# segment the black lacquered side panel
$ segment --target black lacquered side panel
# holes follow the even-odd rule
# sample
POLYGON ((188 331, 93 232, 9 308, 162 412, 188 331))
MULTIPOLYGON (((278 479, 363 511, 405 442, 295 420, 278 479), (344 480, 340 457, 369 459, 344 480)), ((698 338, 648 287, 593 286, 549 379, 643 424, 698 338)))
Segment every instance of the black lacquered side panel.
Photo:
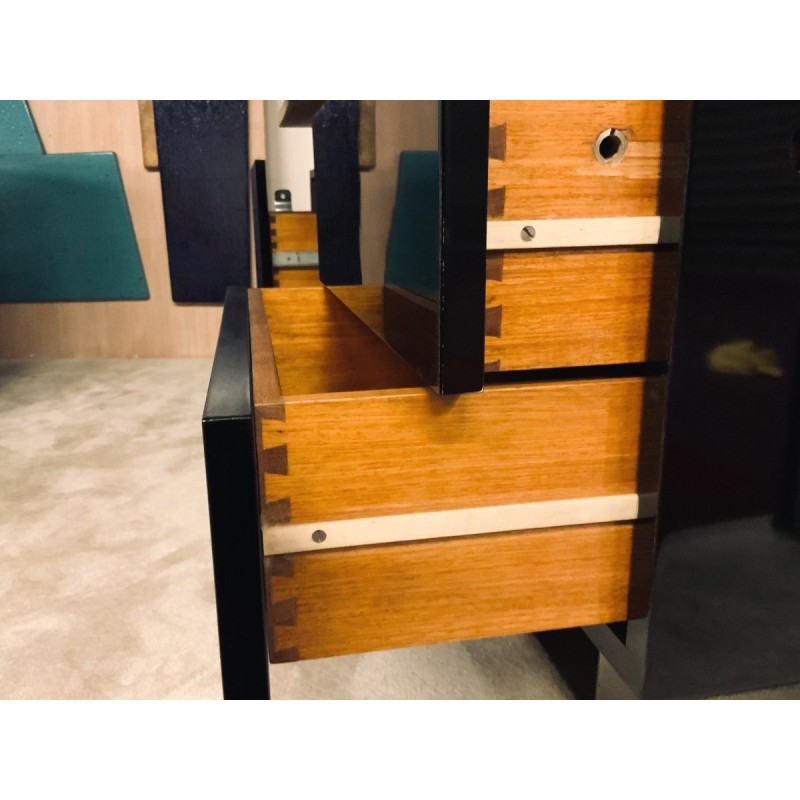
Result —
POLYGON ((252 404, 249 320, 246 289, 230 289, 226 296, 220 333, 203 416, 203 436, 212 545, 223 692, 226 699, 269 699, 269 688, 265 626, 264 560, 259 517, 259 504, 255 436, 252 404))
POLYGON ((486 268, 486 242, 489 112, 489 101, 442 101, 440 137, 442 165, 441 194, 442 235, 439 318, 440 342, 440 363, 439 390, 443 394, 480 391, 483 387, 486 268))
POLYGON ((800 681, 800 548, 794 511, 798 506, 798 342, 800 338, 800 179, 796 154, 800 117, 800 102, 698 102, 694 104, 685 223, 666 424, 659 518, 659 546, 650 616, 646 624, 647 646, 636 655, 644 661, 642 696, 654 698, 699 697, 733 693, 800 681))

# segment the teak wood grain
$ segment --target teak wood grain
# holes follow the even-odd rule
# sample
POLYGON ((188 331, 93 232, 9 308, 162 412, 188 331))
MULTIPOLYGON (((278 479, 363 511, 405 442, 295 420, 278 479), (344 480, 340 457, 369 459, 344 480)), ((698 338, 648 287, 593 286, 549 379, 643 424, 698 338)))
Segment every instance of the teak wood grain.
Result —
MULTIPOLYGON (((273 345, 262 296, 263 290, 252 289, 248 293, 248 305, 251 346, 251 379, 254 405, 261 408, 261 414, 264 415, 264 407, 282 406, 282 392, 273 345)), ((267 414, 273 418, 277 412, 271 411, 267 414)), ((281 409, 279 416, 283 414, 281 409)))
POLYGON ((593 249, 580 250, 518 251, 492 254, 487 261, 487 309, 500 319, 499 336, 493 336, 487 327, 485 361, 495 370, 520 370, 665 360, 669 357, 678 261, 677 252, 648 249, 593 249))
POLYGON ((344 286, 330 287, 330 291, 372 330, 385 340, 383 304, 384 290, 383 285, 355 285, 353 286, 344 286))
POLYGON ((280 522, 300 522, 583 497, 652 492, 657 490, 658 458, 665 380, 633 378, 489 386, 484 392, 448 400, 423 389, 348 392, 326 397, 285 397, 285 420, 264 420, 261 426, 264 448, 287 447, 288 473, 266 476, 266 503, 290 498, 292 515, 280 522))
POLYGON ((490 105, 490 128, 494 135, 489 167, 490 218, 517 219, 583 218, 599 217, 674 216, 682 213, 688 131, 689 103, 685 101, 492 101, 490 105), (598 134, 609 128, 621 130, 630 142, 624 157, 616 163, 602 163, 593 155, 598 134))
MULTIPOLYGON (((267 522, 301 522, 585 497, 656 492, 665 383, 663 378, 606 379, 488 386, 482 393, 445 398, 415 384, 417 376, 361 321, 325 290, 267 290, 260 293, 265 306, 281 395, 269 397, 254 387, 257 423, 262 437, 261 463, 266 475, 265 515, 267 522), (285 469, 270 472, 266 454, 285 452, 285 469), (280 418, 263 410, 277 405, 284 409, 280 418)), ((264 349, 257 336, 253 343, 254 363, 261 359, 264 349)))
MULTIPOLYGON (((268 333, 280 382, 284 396, 334 394, 339 392, 418 386, 420 381, 411 368, 370 331, 368 327, 323 286, 313 288, 252 290, 249 296, 251 304, 260 302, 268 318, 268 333)), ((254 353, 260 352, 264 343, 262 335, 253 341, 254 353)), ((260 402, 257 394, 254 402, 260 402)))
POLYGON ((143 164, 146 169, 151 170, 158 170, 159 166, 155 126, 153 100, 138 100, 139 110, 143 164))
POLYGON ((266 558, 267 611, 270 660, 276 662, 323 657, 376 650, 606 623, 646 615, 653 560, 654 524, 646 522, 578 526, 414 543, 357 548, 266 558))
POLYGON ((299 288, 316 287, 320 286, 319 270, 316 268, 274 268, 275 280, 275 285, 284 288, 299 288))
POLYGON ((316 214, 312 212, 283 212, 270 215, 271 233, 273 250, 277 251, 300 252, 314 252, 318 250, 317 226, 316 214))

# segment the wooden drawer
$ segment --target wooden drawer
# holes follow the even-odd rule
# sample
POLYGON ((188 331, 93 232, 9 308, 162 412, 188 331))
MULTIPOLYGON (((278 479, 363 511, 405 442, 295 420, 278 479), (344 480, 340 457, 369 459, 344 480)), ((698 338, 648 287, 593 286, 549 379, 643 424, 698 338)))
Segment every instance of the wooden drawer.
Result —
POLYGON ((689 102, 659 101, 492 101, 490 108, 490 139, 488 185, 486 371, 500 371, 589 366, 668 360, 670 348, 686 166, 689 102), (625 145, 606 161, 599 143, 606 133, 625 145))
POLYGON ((296 263, 284 267, 278 258, 287 254, 296 259, 301 255, 314 255, 315 259, 318 248, 316 214, 311 212, 283 212, 270 215, 270 231, 273 254, 273 274, 274 286, 285 288, 315 287, 320 285, 318 266, 310 266, 306 268, 299 268, 296 263))
POLYGON ((614 248, 495 252, 487 257, 487 317, 485 351, 486 371, 499 371, 588 366, 667 360, 670 352, 678 260, 677 250, 614 248))
POLYGON ((651 522, 594 525, 357 548, 271 557, 266 560, 270 661, 282 662, 383 649, 598 624, 646 615, 653 560, 654 526, 651 522))
POLYGON ((276 252, 291 251, 298 251, 302 252, 317 251, 318 247, 316 214, 312 212, 283 212, 270 215, 272 247, 276 252))
POLYGON ((273 267, 275 285, 284 288, 295 288, 320 287, 319 271, 316 267, 306 268, 281 268, 273 267))
POLYGON ((620 218, 681 215, 683 206, 689 108, 687 101, 492 101, 490 105, 489 219, 620 218), (614 129, 624 135, 627 146, 623 159, 605 162, 595 155, 595 145, 602 132, 614 129))
POLYGON ((623 619, 642 610, 649 579, 631 553, 651 553, 652 527, 640 521, 654 516, 664 395, 663 378, 641 378, 515 383, 487 386, 482 393, 444 398, 419 385, 417 375, 330 291, 322 288, 250 292, 254 401, 262 482, 262 505, 273 658, 306 657, 623 619), (354 641, 343 635, 355 618, 364 624, 354 641), (415 607, 430 615, 425 625, 415 623, 415 607))
POLYGON ((663 377, 517 383, 487 386, 482 393, 442 397, 419 385, 417 376, 366 325, 325 289, 272 290, 252 294, 253 331, 259 331, 253 350, 261 361, 254 366, 255 409, 264 484, 264 515, 267 525, 310 525, 334 520, 612 496, 653 494, 657 489, 660 439, 665 387, 663 377))

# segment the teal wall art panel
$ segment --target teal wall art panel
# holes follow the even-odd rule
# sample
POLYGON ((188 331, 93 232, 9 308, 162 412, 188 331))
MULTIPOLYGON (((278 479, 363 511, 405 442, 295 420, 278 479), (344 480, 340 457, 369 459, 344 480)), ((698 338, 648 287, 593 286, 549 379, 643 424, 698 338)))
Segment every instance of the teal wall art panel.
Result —
POLYGON ((0 100, 0 155, 33 154, 43 154, 44 150, 37 130, 26 101, 16 100, 0 100))
POLYGON ((148 299, 149 293, 116 155, 110 152, 43 155, 0 155, 0 302, 79 301, 148 299))

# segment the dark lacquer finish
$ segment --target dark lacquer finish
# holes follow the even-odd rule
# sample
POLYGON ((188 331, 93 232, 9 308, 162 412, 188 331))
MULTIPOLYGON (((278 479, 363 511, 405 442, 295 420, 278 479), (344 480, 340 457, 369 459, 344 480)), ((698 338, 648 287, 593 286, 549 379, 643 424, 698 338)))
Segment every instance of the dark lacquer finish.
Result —
POLYGON ((489 101, 442 101, 440 134, 442 161, 442 244, 439 289, 440 372, 439 389, 442 394, 479 391, 483 385, 486 269, 486 238, 488 163, 489 101))
POLYGON ((797 523, 798 488, 800 289, 800 177, 795 149, 800 129, 800 102, 696 102, 694 108, 684 238, 667 416, 659 520, 659 545, 650 617, 613 634, 607 627, 588 631, 603 655, 639 696, 653 698, 702 697, 800 682, 800 542, 797 523))
POLYGON ((359 143, 359 101, 328 100, 314 115, 312 125, 314 160, 314 208, 316 209, 320 282, 329 285, 357 285, 361 283, 360 244, 360 212, 359 143))
POLYGON ((258 479, 252 401, 249 319, 246 289, 230 288, 226 296, 220 332, 202 422, 212 545, 223 690, 226 699, 269 699, 269 685, 265 631, 264 559, 259 518, 258 479))
POLYGON ((179 302, 223 302, 227 286, 250 286, 248 188, 248 152, 247 101, 201 101, 154 101, 154 111, 173 301, 179 302))
POLYGON ((251 203, 252 207, 255 251, 256 285, 260 287, 274 287, 274 281, 271 238, 270 233, 270 221, 266 167, 264 160, 254 160, 250 173, 251 203))

